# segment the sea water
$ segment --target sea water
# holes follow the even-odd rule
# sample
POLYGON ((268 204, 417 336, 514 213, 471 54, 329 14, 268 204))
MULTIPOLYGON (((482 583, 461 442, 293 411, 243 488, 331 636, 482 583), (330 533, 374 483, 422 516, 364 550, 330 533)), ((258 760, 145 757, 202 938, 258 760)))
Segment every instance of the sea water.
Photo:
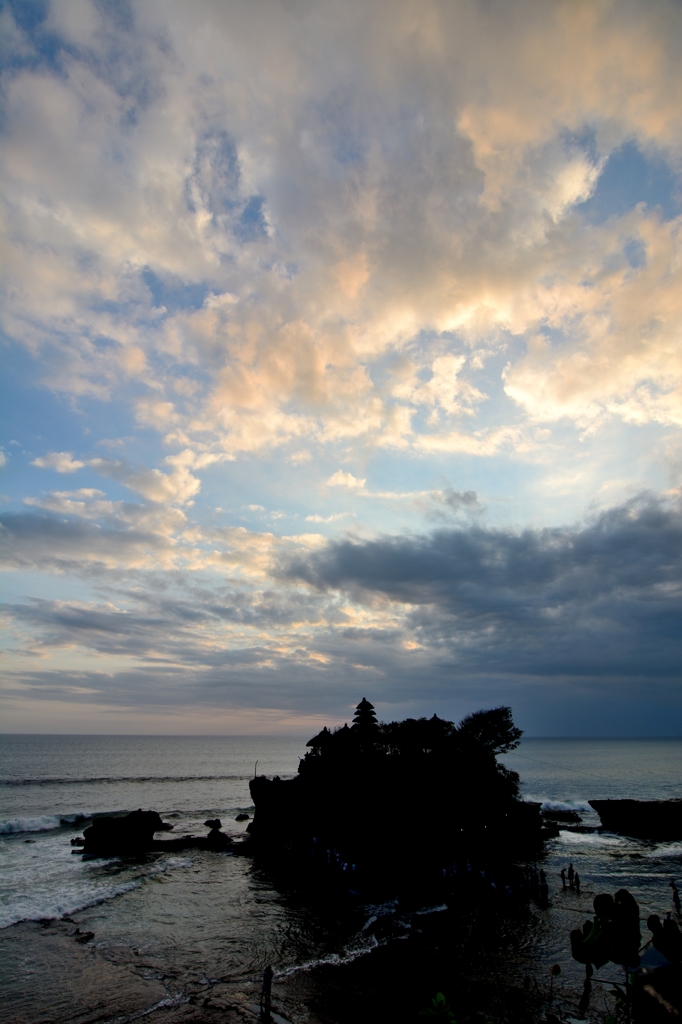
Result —
MULTIPOLYGON (((77 914, 80 928, 94 931, 97 954, 113 968, 127 970, 133 962, 140 977, 155 979, 172 1000, 205 985, 258 978, 267 964, 274 964, 279 978, 319 963, 349 960, 405 932, 412 924, 396 904, 338 909, 327 913, 281 891, 246 858, 203 851, 155 855, 136 862, 117 858, 85 860, 70 845, 92 815, 153 808, 174 825, 174 834, 205 834, 204 820, 220 816, 226 831, 237 837, 247 824, 234 821, 238 813, 253 813, 248 784, 254 773, 292 777, 305 750, 305 738, 211 737, 98 737, 4 736, 0 746, 0 863, 2 887, 0 926, 8 951, 7 1006, 32 1006, 39 1019, 48 1019, 32 960, 17 953, 32 935, 21 922, 56 919, 77 914)), ((639 901, 642 917, 671 910, 669 880, 682 877, 682 844, 645 842, 599 832, 580 834, 564 830, 548 844, 543 866, 550 882, 550 907, 538 912, 532 944, 538 966, 559 961, 566 977, 579 979, 582 968, 571 961, 568 934, 589 915, 594 893, 627 887, 639 901), (558 873, 571 862, 582 878, 581 893, 562 889, 558 873)), ((548 807, 577 809, 587 825, 600 825, 587 800, 602 798, 654 799, 681 796, 682 740, 528 740, 502 759, 521 776, 522 795, 548 807)), ((428 830, 418 807, 404 807, 406 833, 428 830)), ((56 981, 49 1001, 53 1009, 59 1002, 56 981)), ((443 796, 456 802, 457 792, 443 796)))

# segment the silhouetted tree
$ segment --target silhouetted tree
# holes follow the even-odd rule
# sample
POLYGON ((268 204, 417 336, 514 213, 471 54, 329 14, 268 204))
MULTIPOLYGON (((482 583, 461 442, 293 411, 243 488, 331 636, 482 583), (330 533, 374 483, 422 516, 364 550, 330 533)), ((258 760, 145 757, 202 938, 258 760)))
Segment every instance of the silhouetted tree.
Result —
POLYGON ((457 732, 461 741, 469 742, 495 756, 516 748, 519 744, 522 733, 513 723, 511 708, 501 706, 487 711, 480 711, 466 716, 459 725, 457 732))

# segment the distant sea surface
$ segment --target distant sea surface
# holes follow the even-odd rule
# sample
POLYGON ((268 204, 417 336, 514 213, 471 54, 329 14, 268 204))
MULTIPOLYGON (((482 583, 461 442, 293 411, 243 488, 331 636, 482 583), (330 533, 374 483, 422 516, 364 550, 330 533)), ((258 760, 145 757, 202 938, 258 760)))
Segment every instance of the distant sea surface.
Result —
MULTIPOLYGON (((258 978, 267 964, 273 963, 280 978, 320 963, 350 960, 410 929, 412 920, 395 905, 363 906, 329 920, 279 890, 245 858, 199 851, 150 857, 144 861, 86 860, 72 853, 70 840, 82 831, 91 815, 152 808, 174 824, 174 834, 206 834, 205 819, 220 816, 225 830, 236 836, 247 826, 234 820, 239 812, 253 813, 248 785, 255 772, 292 778, 305 751, 305 738, 222 737, 6 736, 0 739, 0 866, 2 881, 0 936, 4 946, 3 1020, 88 1020, 96 994, 88 991, 86 966, 79 966, 81 1008, 76 1007, 63 954, 40 944, 44 928, 26 923, 71 917, 81 932, 92 931, 99 961, 99 1000, 106 988, 102 964, 111 972, 110 1019, 132 1019, 155 1000, 181 1001, 219 982, 238 987, 258 978), (117 979, 135 976, 134 999, 117 979)), ((668 884, 673 877, 682 882, 682 843, 646 843, 603 833, 578 834, 564 831, 549 844, 544 864, 550 883, 550 908, 540 914, 533 955, 538 966, 559 961, 569 978, 582 972, 571 960, 567 933, 589 914, 594 893, 628 887, 640 902, 643 917, 672 909, 668 884), (583 894, 563 893, 557 873, 570 862, 581 872, 583 894)), ((577 809, 586 824, 600 824, 586 801, 599 798, 657 799, 682 796, 682 739, 626 740, 526 739, 502 760, 521 776, 522 795, 551 807, 577 809)), ((405 806, 406 834, 429 830, 417 807, 405 806)))

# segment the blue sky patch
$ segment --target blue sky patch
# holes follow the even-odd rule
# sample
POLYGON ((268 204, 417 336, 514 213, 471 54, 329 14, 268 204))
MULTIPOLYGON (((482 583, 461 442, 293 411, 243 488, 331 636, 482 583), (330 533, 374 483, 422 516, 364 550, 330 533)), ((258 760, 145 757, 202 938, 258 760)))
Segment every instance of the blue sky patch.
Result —
POLYGON ((624 215, 640 203, 644 203, 649 207, 659 209, 664 219, 669 220, 679 215, 682 210, 682 194, 679 179, 662 157, 642 152, 635 142, 627 141, 610 155, 599 177, 595 191, 592 196, 576 208, 592 223, 601 224, 610 217, 624 215))

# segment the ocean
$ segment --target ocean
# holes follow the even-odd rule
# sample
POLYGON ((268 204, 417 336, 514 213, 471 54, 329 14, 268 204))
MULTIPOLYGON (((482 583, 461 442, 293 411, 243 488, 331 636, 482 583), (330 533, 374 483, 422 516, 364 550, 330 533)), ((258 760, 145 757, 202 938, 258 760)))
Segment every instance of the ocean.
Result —
MULTIPOLYGON (((292 777, 305 750, 305 738, 224 737, 6 736, 0 744, 0 820, 2 983, 1 1021, 130 1021, 153 1010, 208 999, 252 1000, 265 966, 274 965, 276 985, 326 964, 345 964, 409 933, 416 918, 395 903, 330 907, 328 913, 279 887, 246 857, 201 851, 151 856, 139 862, 114 859, 84 861, 69 844, 94 814, 153 808, 174 825, 174 834, 205 834, 204 820, 218 816, 227 832, 237 836, 248 824, 235 822, 237 813, 253 813, 247 782, 255 773, 292 777)), ((528 970, 542 976, 554 961, 562 966, 561 986, 579 985, 584 969, 571 960, 568 933, 589 915, 594 894, 627 887, 639 901, 642 917, 672 910, 670 880, 682 881, 682 842, 648 843, 608 834, 563 832, 548 844, 543 866, 550 882, 550 906, 534 912, 532 934, 523 938, 528 970), (581 894, 562 890, 558 872, 571 861, 583 880, 581 894)), ((600 824, 586 801, 605 797, 646 799, 682 796, 682 739, 595 740, 526 739, 502 760, 521 775, 523 795, 548 807, 577 809, 586 824, 600 824)), ((404 807, 406 832, 429 834, 418 807, 404 807)), ((289 1020, 313 1020, 301 1002, 290 1005, 289 1020)))

